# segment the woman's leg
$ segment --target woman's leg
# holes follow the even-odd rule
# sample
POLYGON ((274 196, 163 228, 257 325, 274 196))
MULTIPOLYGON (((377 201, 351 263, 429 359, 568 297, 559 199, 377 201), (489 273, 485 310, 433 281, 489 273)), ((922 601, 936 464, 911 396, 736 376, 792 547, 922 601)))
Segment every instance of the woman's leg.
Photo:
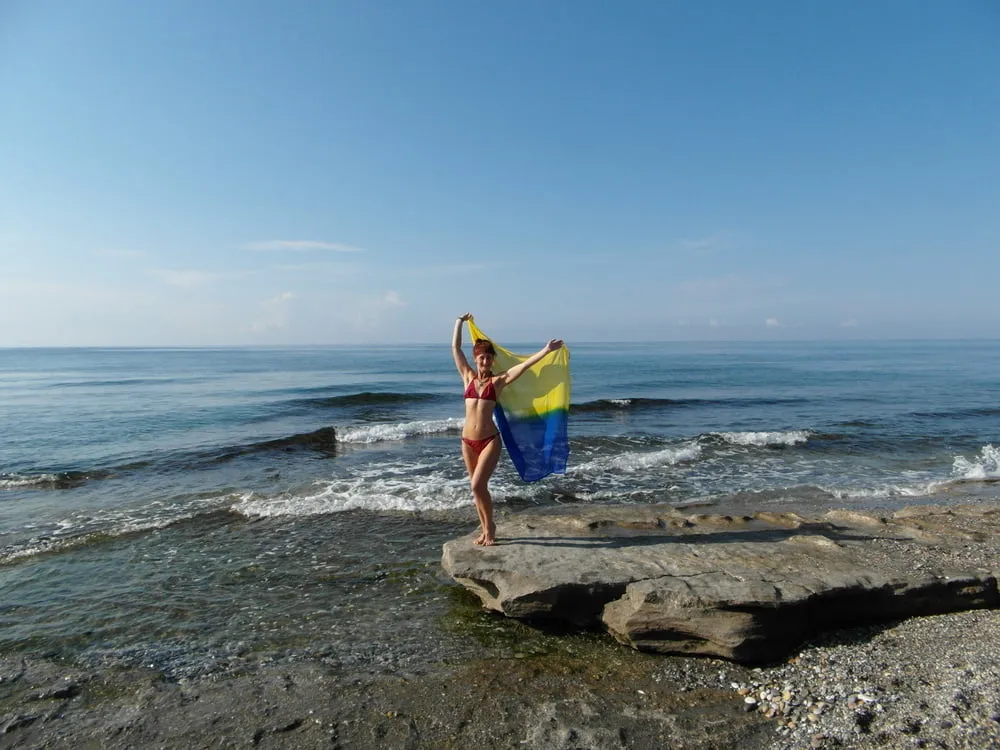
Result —
POLYGON ((469 473, 474 500, 482 530, 480 536, 475 540, 475 544, 492 545, 495 540, 495 525, 493 518, 492 499, 488 489, 488 482, 497 465, 500 453, 500 439, 498 435, 478 454, 463 440, 462 445, 463 456, 469 473))
MULTIPOLYGON (((479 455, 463 438, 462 443, 462 454, 466 465, 469 478, 471 483, 473 477, 478 463, 479 455)), ((481 544, 485 536, 485 531, 488 521, 484 515, 483 509, 479 502, 474 502, 480 522, 480 533, 475 540, 475 544, 481 544)))
POLYGON ((483 529, 482 540, 478 542, 485 546, 492 546, 495 542, 495 524, 493 518, 492 498, 488 488, 488 483, 497 465, 500 454, 501 441, 498 435, 484 448, 480 454, 475 468, 471 475, 471 486, 476 505, 479 512, 483 529))

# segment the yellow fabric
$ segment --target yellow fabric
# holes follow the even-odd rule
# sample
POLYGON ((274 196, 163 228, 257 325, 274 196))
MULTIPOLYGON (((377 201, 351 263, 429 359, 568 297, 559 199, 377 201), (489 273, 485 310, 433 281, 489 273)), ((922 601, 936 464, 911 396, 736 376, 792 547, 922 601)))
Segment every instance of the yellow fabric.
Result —
MULTIPOLYGON (((507 412, 521 416, 534 415, 543 415, 556 410, 569 410, 571 382, 569 375, 569 363, 570 355, 568 347, 564 346, 547 355, 534 365, 516 381, 502 390, 500 402, 507 412)), ((517 354, 501 346, 479 329, 472 318, 467 323, 473 343, 478 339, 487 339, 493 344, 496 354, 494 372, 503 372, 526 360, 530 355, 517 354)))

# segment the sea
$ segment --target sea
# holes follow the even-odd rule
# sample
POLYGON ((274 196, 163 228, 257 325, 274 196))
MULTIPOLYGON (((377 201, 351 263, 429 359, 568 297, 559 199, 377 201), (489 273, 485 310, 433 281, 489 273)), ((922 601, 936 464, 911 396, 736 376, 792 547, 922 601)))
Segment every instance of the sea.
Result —
MULTIPOLYGON (((462 387, 447 345, 419 346, 276 348, 0 348, 0 655, 52 659, 90 669, 143 667, 177 678, 216 674, 283 659, 317 659, 344 670, 391 672, 469 656, 468 634, 453 624, 467 602, 439 568, 442 543, 476 531, 476 518, 460 452, 462 387)), ((568 471, 526 485, 503 457, 490 487, 502 522, 503 514, 546 507, 664 503, 696 512, 746 513, 763 509, 894 508, 915 505, 1000 501, 1000 340, 768 342, 570 344, 572 385, 568 471)))

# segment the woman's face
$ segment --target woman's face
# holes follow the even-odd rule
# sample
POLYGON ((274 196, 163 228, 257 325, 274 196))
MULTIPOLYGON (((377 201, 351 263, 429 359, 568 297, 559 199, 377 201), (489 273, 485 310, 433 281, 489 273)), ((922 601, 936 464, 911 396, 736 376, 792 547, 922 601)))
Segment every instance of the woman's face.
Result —
POLYGON ((494 361, 494 355, 488 352, 484 352, 476 355, 475 360, 480 371, 489 371, 491 368, 494 361))

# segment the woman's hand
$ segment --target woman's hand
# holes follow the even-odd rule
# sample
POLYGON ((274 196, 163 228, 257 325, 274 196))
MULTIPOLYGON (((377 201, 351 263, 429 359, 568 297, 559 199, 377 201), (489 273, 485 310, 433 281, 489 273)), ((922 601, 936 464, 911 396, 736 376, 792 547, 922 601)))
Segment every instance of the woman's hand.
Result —
POLYGON ((547 352, 551 352, 560 349, 564 344, 563 340, 553 339, 546 344, 544 348, 547 352))
POLYGON ((458 317, 458 320, 464 322, 469 320, 473 317, 472 314, 467 312, 458 317))

